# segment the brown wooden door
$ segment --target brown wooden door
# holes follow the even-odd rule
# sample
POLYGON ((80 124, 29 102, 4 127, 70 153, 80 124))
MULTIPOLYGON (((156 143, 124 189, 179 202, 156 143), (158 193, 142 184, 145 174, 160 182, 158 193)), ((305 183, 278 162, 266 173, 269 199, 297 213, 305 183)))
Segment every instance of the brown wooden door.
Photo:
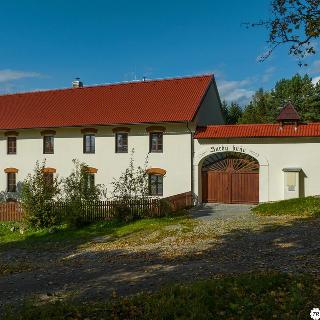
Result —
POLYGON ((232 173, 231 190, 231 203, 259 203, 259 173, 232 173))
POLYGON ((202 172, 202 196, 203 202, 220 203, 259 203, 259 173, 257 165, 253 165, 245 159, 220 159, 216 162, 207 170, 202 172))
POLYGON ((229 189, 230 191, 230 185, 229 180, 230 178, 228 173, 222 172, 218 172, 210 171, 203 175, 205 180, 204 186, 204 190, 203 194, 205 199, 206 199, 206 202, 228 202, 229 200, 230 194, 229 189))

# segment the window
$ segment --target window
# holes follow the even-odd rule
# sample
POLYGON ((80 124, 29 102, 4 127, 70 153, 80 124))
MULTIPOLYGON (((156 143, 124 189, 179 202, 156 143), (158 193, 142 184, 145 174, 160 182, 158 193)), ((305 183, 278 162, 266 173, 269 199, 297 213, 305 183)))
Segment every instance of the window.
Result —
POLYGON ((43 139, 43 153, 46 154, 53 154, 54 152, 54 136, 44 136, 43 139))
POLYGON ((16 173, 7 173, 7 191, 10 192, 16 192, 16 173))
POLYGON ((16 154, 16 137, 7 137, 7 154, 16 154))
POLYGON ((128 151, 128 133, 116 133, 116 137, 115 135, 116 141, 116 153, 127 153, 128 151))
POLYGON ((161 175, 149 175, 149 195, 156 196, 154 195, 162 196, 163 194, 163 176, 161 175))
POLYGON ((150 133, 150 152, 163 152, 163 133, 161 132, 154 132, 150 133))
POLYGON ((91 173, 87 174, 87 187, 89 190, 93 188, 95 185, 95 175, 91 173))
POLYGON ((85 175, 84 186, 83 184, 84 190, 85 193, 90 193, 90 191, 94 188, 95 184, 95 175, 92 173, 88 173, 85 175))
POLYGON ((52 188, 53 187, 54 179, 53 173, 45 172, 44 174, 43 172, 44 181, 46 185, 48 188, 52 188))
POLYGON ((95 153, 95 135, 93 134, 85 134, 83 137, 83 153, 95 153))

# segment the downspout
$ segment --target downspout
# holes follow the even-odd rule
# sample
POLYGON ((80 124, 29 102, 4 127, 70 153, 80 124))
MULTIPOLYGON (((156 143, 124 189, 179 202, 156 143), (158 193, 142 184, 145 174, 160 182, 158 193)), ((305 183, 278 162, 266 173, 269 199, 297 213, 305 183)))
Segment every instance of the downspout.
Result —
POLYGON ((189 127, 189 122, 186 122, 187 128, 190 134, 190 147, 191 153, 190 157, 191 165, 191 170, 190 174, 191 178, 191 188, 192 200, 193 204, 195 204, 195 200, 194 195, 195 195, 194 190, 194 172, 193 168, 194 166, 193 162, 194 158, 194 142, 192 130, 189 127))

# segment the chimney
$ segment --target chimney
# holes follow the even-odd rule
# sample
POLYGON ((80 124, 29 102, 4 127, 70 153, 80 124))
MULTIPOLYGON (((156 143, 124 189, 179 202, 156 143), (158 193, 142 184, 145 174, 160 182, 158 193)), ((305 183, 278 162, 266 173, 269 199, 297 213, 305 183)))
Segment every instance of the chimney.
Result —
POLYGON ((72 88, 82 88, 83 86, 83 82, 79 80, 81 79, 79 78, 75 78, 74 82, 73 80, 72 83, 72 88))

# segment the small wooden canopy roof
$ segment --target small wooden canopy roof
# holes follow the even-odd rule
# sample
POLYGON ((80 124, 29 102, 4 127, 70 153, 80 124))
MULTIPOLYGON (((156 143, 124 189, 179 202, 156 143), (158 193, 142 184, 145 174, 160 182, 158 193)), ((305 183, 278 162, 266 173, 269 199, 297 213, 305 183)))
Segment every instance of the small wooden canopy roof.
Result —
POLYGON ((160 175, 164 176, 166 174, 166 170, 165 170, 161 168, 150 168, 146 170, 147 174, 152 175, 160 175))
POLYGON ((296 122, 301 120, 301 118, 297 111, 291 102, 289 102, 283 107, 278 117, 277 116, 277 121, 282 122, 289 121, 289 122, 293 121, 296 122))

